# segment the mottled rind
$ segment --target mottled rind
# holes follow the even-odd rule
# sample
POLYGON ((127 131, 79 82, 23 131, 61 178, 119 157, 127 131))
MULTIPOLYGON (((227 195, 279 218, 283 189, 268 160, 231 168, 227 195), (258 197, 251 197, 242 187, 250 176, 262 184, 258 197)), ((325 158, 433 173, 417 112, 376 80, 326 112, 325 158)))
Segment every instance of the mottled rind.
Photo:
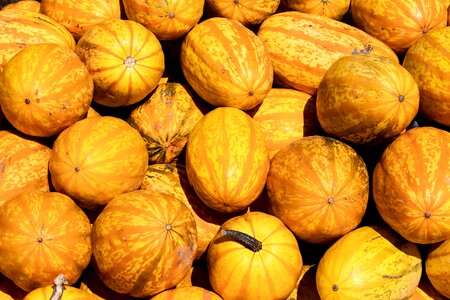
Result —
MULTIPOLYGON (((75 287, 65 285, 62 300, 102 300, 103 298, 90 294, 87 292, 82 290, 75 287)), ((54 288, 51 284, 47 286, 38 288, 32 291, 25 296, 22 300, 47 300, 51 298, 54 288)))
POLYGON ((384 299, 399 300, 406 299, 412 295, 419 283, 422 272, 422 262, 417 245, 404 240, 393 232, 387 227, 365 226, 356 229, 343 236, 328 249, 320 260, 316 275, 316 283, 321 300, 338 299, 362 299, 373 300, 384 299))
POLYGON ((63 273, 70 284, 74 284, 90 261, 91 257, 91 225, 86 215, 68 196, 55 192, 30 191, 19 195, 8 201, 1 207, 0 230, 0 257, 0 271, 6 276, 13 280, 16 285, 26 291, 30 291, 39 287, 52 284, 56 274, 63 273))
POLYGON ((407 131, 399 136, 386 148, 376 165, 373 175, 373 194, 376 206, 381 216, 391 227, 408 240, 415 243, 428 244, 450 239, 450 132, 432 127, 419 127, 407 131))
POLYGON ((11 3, 3 7, 2 10, 11 9, 23 9, 39 13, 40 11, 40 3, 39 1, 31 0, 24 1, 22 0, 22 1, 11 3))
POLYGON ((141 298, 151 296, 173 287, 184 278, 192 265, 197 249, 197 235, 195 221, 190 211, 182 201, 165 193, 156 193, 142 190, 122 194, 110 201, 95 221, 92 234, 93 244, 93 255, 97 273, 104 283, 117 292, 141 298))
POLYGON ((305 13, 319 15, 333 19, 337 20, 341 20, 343 16, 347 13, 350 7, 350 0, 335 0, 331 1, 317 0, 283 0, 285 7, 289 10, 293 10, 305 13))
POLYGON ((193 300, 191 299, 200 300, 219 300, 223 299, 215 293, 211 291, 205 289, 201 287, 192 286, 190 287, 178 287, 174 289, 167 290, 151 298, 153 300, 193 300))
POLYGON ((439 293, 448 298, 450 298, 450 239, 448 239, 443 242, 438 244, 433 245, 429 250, 425 262, 425 267, 426 275, 432 285, 439 293))

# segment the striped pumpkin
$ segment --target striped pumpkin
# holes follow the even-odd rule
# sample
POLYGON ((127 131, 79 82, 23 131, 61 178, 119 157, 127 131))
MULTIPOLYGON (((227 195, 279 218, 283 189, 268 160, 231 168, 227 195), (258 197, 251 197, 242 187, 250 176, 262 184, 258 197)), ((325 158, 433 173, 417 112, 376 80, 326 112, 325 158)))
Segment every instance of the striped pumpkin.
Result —
POLYGON ((205 0, 156 0, 152 1, 138 0, 122 0, 127 18, 142 24, 156 35, 159 40, 174 40, 184 37, 199 21, 203 14, 205 0))
POLYGON ((165 193, 155 193, 143 190, 121 194, 108 203, 94 223, 92 231, 94 264, 98 275, 107 286, 117 292, 141 298, 148 297, 173 287, 184 278, 192 265, 197 250, 197 235, 195 221, 190 211, 182 201, 165 193))
POLYGON ((397 53, 403 53, 422 36, 427 33, 446 26, 447 22, 447 11, 443 0, 402 0, 401 2, 388 0, 352 0, 351 7, 351 16, 356 26, 371 35, 384 42, 397 53))
POLYGON ((450 186, 448 181, 450 177, 450 132, 432 127, 418 127, 407 131, 395 139, 384 151, 373 172, 373 194, 376 206, 382 218, 395 230, 406 239, 415 243, 428 244, 439 242, 450 238, 450 224, 448 220, 450 216, 450 186))
POLYGON ((55 136, 68 127, 84 117, 88 110, 92 100, 94 85, 91 77, 86 67, 73 50, 59 45, 46 43, 48 44, 38 44, 29 46, 13 57, 5 66, 0 75, 0 105, 7 120, 18 130, 28 135, 43 137, 55 136))
POLYGON ((320 15, 326 17, 337 20, 341 20, 344 15, 349 11, 350 5, 351 0, 335 0, 331 1, 325 0, 282 0, 287 10, 292 10, 310 14, 320 15))
POLYGON ((318 87, 316 106, 318 119, 324 131, 329 134, 353 143, 362 144, 375 144, 385 142, 403 132, 413 120, 419 110, 419 90, 417 84, 412 76, 405 68, 385 57, 361 54, 357 54, 340 58, 329 68, 318 87))
POLYGON ((24 48, 30 45, 44 43, 53 43, 75 50, 75 41, 72 35, 61 25, 52 19, 40 13, 19 9, 2 9, 0 12, 0 72, 6 63, 16 54, 24 48))
POLYGON ((217 294, 211 291, 205 289, 201 287, 193 286, 188 287, 181 287, 167 290, 151 298, 153 300, 188 300, 192 299, 199 300, 223 300, 217 294))
POLYGON ((418 85, 420 93, 420 99, 419 112, 427 118, 446 126, 450 126, 450 57, 448 49, 448 45, 450 42, 450 27, 445 27, 428 33, 420 38, 407 51, 403 61, 403 65, 412 75, 418 85))
POLYGON ((8 200, 24 192, 31 190, 39 190, 44 192, 49 191, 48 169, 48 165, 51 149, 46 145, 41 142, 12 130, 1 130, 0 136, 0 206, 8 200))
POLYGON ((197 122, 202 118, 203 114, 201 108, 197 105, 199 101, 194 99, 189 91, 182 85, 178 83, 161 83, 157 88, 150 98, 143 103, 132 110, 127 120, 130 125, 139 131, 146 143, 149 156, 149 163, 170 163, 176 161, 185 147, 190 132, 197 122))
POLYGON ((319 136, 309 136, 298 139, 280 150, 272 159, 266 187, 268 194, 267 204, 269 211, 282 220, 296 236, 305 241, 312 243, 330 243, 357 227, 365 214, 369 196, 369 175, 363 159, 348 145, 332 138, 319 136))
MULTIPOLYGON (((65 286, 60 300, 102 300, 103 298, 90 294, 87 292, 75 287, 69 286, 65 286)), ((41 287, 34 290, 27 294, 22 300, 50 300, 52 296, 55 289, 54 286, 49 285, 47 286, 41 287)))
POLYGON ((111 19, 120 19, 121 15, 120 0, 110 0, 106 1, 102 0, 41 0, 41 7, 40 12, 46 15, 64 26, 74 37, 77 40, 88 30, 96 24, 111 19))
POLYGON ((249 212, 244 215, 232 218, 223 224, 211 243, 207 255, 207 263, 211 285, 214 291, 224 299, 257 299, 261 300, 286 299, 295 287, 301 273, 303 262, 299 247, 296 238, 283 222, 274 216, 260 212, 249 212), (244 239, 250 243, 244 243, 244 239))
POLYGON ((257 34, 270 52, 275 76, 275 82, 279 85, 296 89, 311 94, 315 94, 320 82, 328 69, 339 58, 350 55, 355 52, 366 51, 371 48, 370 53, 385 56, 395 62, 399 61, 397 56, 388 46, 364 32, 345 23, 322 16, 292 11, 274 14, 261 24, 257 34))
POLYGON ((223 212, 237 212, 249 206, 261 193, 264 188, 269 167, 269 159, 268 152, 263 135, 250 116, 237 108, 221 107, 215 109, 204 116, 196 125, 191 132, 188 141, 186 155, 186 170, 188 178, 196 193, 205 204, 214 209, 223 212))
POLYGON ((94 209, 101 208, 116 196, 120 194, 138 189, 141 185, 147 169, 148 157, 145 143, 139 133, 123 120, 115 117, 107 116, 85 118, 63 131, 54 142, 49 161, 49 168, 52 183, 56 191, 69 195, 82 207, 94 209))
POLYGON ((273 78, 273 70, 269 55, 262 43, 254 33, 235 20, 219 17, 214 17, 206 20, 194 27, 187 35, 182 44, 180 59, 181 68, 186 79, 195 91, 205 100, 215 106, 223 106, 234 107, 245 110, 251 109, 263 101, 272 86, 273 78))
POLYGON ((228 0, 206 0, 205 3, 206 12, 209 17, 223 17, 236 20, 248 27, 261 24, 264 20, 276 12, 280 4, 281 0, 237 0, 232 2, 228 0))
POLYGON ((92 249, 91 242, 91 225, 86 215, 75 203, 72 199, 63 194, 55 192, 45 192, 34 190, 19 195, 6 202, 1 208, 2 217, 0 221, 0 254, 2 258, 0 262, 0 271, 14 282, 17 286, 26 291, 30 291, 39 287, 52 284, 56 274, 63 273, 70 284, 74 284, 90 262, 92 249))
POLYGON ((256 124, 258 124, 265 137, 270 159, 280 150, 280 149, 301 137, 316 134, 320 131, 320 126, 317 119, 315 104, 315 98, 308 94, 293 89, 277 88, 272 88, 261 104, 248 112, 252 117, 256 124))
POLYGON ((431 246, 428 251, 425 262, 425 267, 426 275, 432 285, 439 293, 448 298, 450 298, 450 238, 440 243, 431 246))
POLYGON ((11 3, 3 7, 2 10, 11 9, 15 9, 20 8, 18 9, 23 9, 31 11, 38 13, 40 12, 40 3, 39 1, 31 0, 22 0, 20 1, 11 3))

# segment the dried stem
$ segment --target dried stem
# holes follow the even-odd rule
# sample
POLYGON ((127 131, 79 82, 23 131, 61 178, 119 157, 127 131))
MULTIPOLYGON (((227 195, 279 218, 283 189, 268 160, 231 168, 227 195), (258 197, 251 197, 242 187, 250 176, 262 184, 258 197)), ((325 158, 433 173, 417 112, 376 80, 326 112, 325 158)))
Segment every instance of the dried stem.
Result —
POLYGON ((262 248, 262 242, 251 236, 242 232, 237 231, 233 230, 222 229, 220 232, 221 235, 225 237, 229 238, 242 244, 247 248, 253 251, 253 252, 257 252, 261 250, 262 248))
POLYGON ((65 286, 63 286, 68 284, 68 282, 64 275, 63 274, 59 274, 54 280, 53 292, 50 298, 50 300, 61 300, 62 298, 63 292, 65 288, 65 286))

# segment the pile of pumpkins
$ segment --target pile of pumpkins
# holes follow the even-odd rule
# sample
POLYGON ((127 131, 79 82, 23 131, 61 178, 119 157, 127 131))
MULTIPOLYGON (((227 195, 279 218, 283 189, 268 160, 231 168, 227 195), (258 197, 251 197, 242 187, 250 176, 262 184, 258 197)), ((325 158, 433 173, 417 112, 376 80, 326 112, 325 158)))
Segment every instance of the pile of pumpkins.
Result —
POLYGON ((449 1, 439 0, 193 0, 24 0, 1 1, 0 20, 0 299, 37 300, 103 299, 112 300, 151 299, 269 299, 445 299, 450 296, 450 52, 449 1))

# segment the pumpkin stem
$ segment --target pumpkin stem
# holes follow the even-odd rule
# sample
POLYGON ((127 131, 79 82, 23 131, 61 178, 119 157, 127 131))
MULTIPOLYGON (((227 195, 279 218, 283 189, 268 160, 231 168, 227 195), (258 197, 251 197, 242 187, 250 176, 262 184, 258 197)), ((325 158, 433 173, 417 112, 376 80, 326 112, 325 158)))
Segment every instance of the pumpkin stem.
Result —
POLYGON ((54 280, 53 292, 50 298, 50 300, 61 300, 62 298, 63 292, 65 288, 65 287, 63 286, 68 284, 68 282, 67 280, 63 274, 59 274, 54 280))
POLYGON ((237 231, 233 230, 221 229, 220 234, 224 237, 226 237, 231 239, 242 244, 247 248, 253 251, 253 252, 257 252, 261 250, 262 248, 262 242, 251 236, 242 232, 237 231))

